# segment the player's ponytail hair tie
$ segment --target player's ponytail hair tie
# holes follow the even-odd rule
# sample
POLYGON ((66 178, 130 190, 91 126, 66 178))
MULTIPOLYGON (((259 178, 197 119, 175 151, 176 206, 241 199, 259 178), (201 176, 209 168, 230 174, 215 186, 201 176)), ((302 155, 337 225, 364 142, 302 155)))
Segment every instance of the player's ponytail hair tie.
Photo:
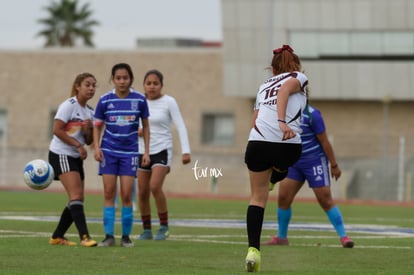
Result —
POLYGON ((274 55, 282 53, 285 50, 289 51, 288 52, 292 53, 295 51, 288 45, 284 45, 281 47, 273 50, 273 53, 274 55))

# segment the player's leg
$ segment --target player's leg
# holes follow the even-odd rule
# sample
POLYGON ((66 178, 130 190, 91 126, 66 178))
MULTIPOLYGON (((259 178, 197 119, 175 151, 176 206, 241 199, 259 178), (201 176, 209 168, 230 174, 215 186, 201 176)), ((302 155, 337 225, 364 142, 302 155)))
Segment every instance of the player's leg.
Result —
POLYGON ((330 179, 329 166, 328 161, 326 157, 322 157, 317 159, 307 168, 306 173, 306 178, 308 182, 310 188, 312 188, 320 206, 324 210, 335 230, 340 238, 341 242, 343 246, 348 248, 352 248, 354 244, 352 240, 348 237, 347 237, 344 224, 342 215, 339 208, 335 204, 332 197, 330 185, 331 184, 330 179))
POLYGON ((115 226, 115 218, 116 214, 115 203, 115 198, 117 191, 116 192, 117 184, 117 176, 114 174, 102 174, 102 177, 104 189, 104 195, 103 218, 103 224, 104 228, 105 236, 104 240, 99 243, 98 246, 114 246, 115 244, 114 234, 115 226))
POLYGON ((247 209, 246 219, 248 240, 248 253, 246 257, 246 267, 247 271, 260 271, 260 264, 261 260, 260 249, 260 241, 263 223, 265 209, 269 194, 268 189, 268 184, 271 172, 271 169, 259 172, 249 171, 251 195, 249 205, 247 209))
POLYGON ((68 172, 61 175, 60 178, 68 194, 69 198, 69 208, 74 222, 78 231, 82 246, 89 247, 96 246, 97 242, 91 239, 89 233, 87 225, 86 220, 83 203, 84 199, 84 180, 83 182, 84 175, 81 161, 73 160, 73 159, 69 161, 69 166, 73 171, 68 172), (74 171, 77 169, 81 171, 74 171))
POLYGON ((134 184, 135 178, 137 174, 138 164, 139 159, 138 154, 136 155, 128 156, 120 158, 118 164, 120 183, 120 195, 122 202, 121 217, 122 233, 121 242, 121 246, 126 247, 131 247, 135 245, 130 239, 130 235, 132 230, 133 220, 133 213, 132 200, 134 189, 134 184))
POLYGON ((166 196, 163 190, 163 185, 167 174, 169 173, 171 160, 167 157, 173 152, 171 151, 164 150, 159 153, 151 156, 151 161, 153 164, 152 169, 152 173, 150 181, 150 189, 155 201, 156 206, 159 219, 160 223, 160 227, 155 236, 153 240, 165 240, 169 236, 168 217, 168 212, 167 201, 166 196))
MULTIPOLYGON (((276 216, 278 224, 278 231, 277 236, 273 236, 270 240, 264 243, 266 245, 288 245, 288 228, 290 221, 292 213, 291 205, 297 193, 303 185, 303 181, 298 180, 288 177, 279 182, 278 205, 276 212, 276 216)), ((292 172, 290 167, 289 172, 292 177, 297 177, 294 170, 292 172)))
MULTIPOLYGON (((71 214, 69 205, 66 205, 62 212, 57 226, 52 234, 52 236, 49 241, 50 244, 57 245, 66 245, 73 246, 77 243, 67 240, 64 236, 65 234, 73 222, 72 214, 71 214)), ((61 165, 59 159, 59 155, 49 151, 49 162, 52 166, 54 170, 55 174, 55 180, 58 180, 60 175, 63 173, 64 169, 61 165)))
POLYGON ((152 174, 151 178, 150 183, 151 192, 154 198, 157 209, 159 219, 160 223, 160 227, 155 236, 154 240, 163 240, 167 238, 169 233, 168 230, 168 213, 167 202, 165 194, 163 190, 163 185, 165 177, 168 172, 169 168, 164 166, 154 166, 152 170, 152 174))
POLYGON ((347 235, 341 212, 338 206, 334 203, 331 192, 330 186, 325 186, 323 187, 317 187, 313 188, 316 197, 321 207, 325 212, 338 235, 340 237, 341 243, 345 248, 352 248, 354 245, 354 243, 347 235))
POLYGON ((143 233, 138 237, 138 240, 149 240, 153 239, 152 230, 151 218, 150 197, 150 182, 152 171, 151 173, 151 168, 144 168, 140 167, 138 174, 138 203, 140 211, 143 229, 143 233))
POLYGON ((135 177, 133 176, 128 176, 124 175, 120 177, 120 193, 122 201, 121 218, 122 231, 121 246, 126 247, 130 247, 134 246, 133 242, 130 239, 130 235, 132 230, 133 220, 133 216, 132 197, 134 181, 135 177))

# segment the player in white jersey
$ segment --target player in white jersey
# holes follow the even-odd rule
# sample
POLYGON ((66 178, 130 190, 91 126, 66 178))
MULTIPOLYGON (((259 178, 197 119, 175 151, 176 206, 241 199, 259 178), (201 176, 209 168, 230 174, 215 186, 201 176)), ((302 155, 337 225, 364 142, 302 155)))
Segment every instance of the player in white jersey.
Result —
POLYGON ((85 216, 83 203, 84 199, 84 180, 85 176, 84 171, 83 162, 87 157, 87 152, 83 145, 90 145, 93 140, 92 129, 93 109, 86 104, 95 95, 96 79, 91 73, 82 73, 76 77, 72 86, 71 97, 62 103, 59 107, 55 116, 53 127, 53 137, 49 149, 49 161, 53 168, 55 173, 55 180, 60 180, 68 195, 69 201, 62 213, 58 224, 49 242, 51 245, 67 245, 72 246, 77 244, 68 240, 64 236, 71 225, 74 221, 78 231, 82 246, 87 247, 97 246, 97 242, 91 239, 88 230, 85 216))
MULTIPOLYGON (((151 164, 146 167, 140 164, 138 175, 138 187, 139 205, 144 232, 137 239, 142 240, 153 239, 151 221, 150 194, 152 193, 154 197, 158 215, 160 222, 160 227, 154 238, 156 240, 164 240, 169 236, 167 200, 162 188, 166 176, 170 170, 172 159, 172 152, 173 142, 171 124, 173 122, 178 132, 181 144, 182 158, 182 163, 187 164, 191 161, 189 144, 187 130, 176 100, 172 97, 162 93, 163 83, 163 75, 157 70, 150 70, 145 74, 143 83, 146 97, 151 115, 149 118, 150 130, 150 154, 151 164)), ((142 146, 143 140, 140 136, 140 154, 143 154, 142 146)))
POLYGON ((299 159, 301 153, 300 122, 302 112, 306 105, 306 90, 308 81, 306 76, 302 73, 300 59, 287 44, 274 50, 271 64, 272 76, 260 86, 256 99, 252 121, 252 126, 245 154, 245 162, 248 168, 250 181, 251 195, 246 217, 248 240, 248 252, 245 260, 247 272, 255 272, 260 271, 261 256, 260 251, 260 240, 263 222, 264 212, 268 198, 269 181, 272 171, 276 171, 280 180, 287 176, 287 169, 299 159))

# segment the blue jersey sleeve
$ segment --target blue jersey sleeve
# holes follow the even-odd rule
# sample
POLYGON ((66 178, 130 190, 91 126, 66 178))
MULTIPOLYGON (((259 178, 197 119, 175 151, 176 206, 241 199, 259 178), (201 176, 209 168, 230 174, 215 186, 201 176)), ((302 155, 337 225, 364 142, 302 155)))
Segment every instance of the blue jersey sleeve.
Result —
POLYGON ((143 119, 148 118, 150 114, 149 113, 149 109, 147 101, 145 97, 144 96, 142 103, 142 105, 140 109, 141 111, 140 115, 141 119, 143 119))
POLYGON ((99 120, 104 121, 105 119, 105 105, 103 103, 103 97, 101 97, 98 102, 96 106, 94 114, 94 118, 99 120))
POLYGON ((315 135, 317 135, 324 132, 326 130, 324 121, 320 111, 316 109, 313 109, 312 113, 311 111, 311 117, 312 117, 310 125, 312 130, 313 131, 315 135))

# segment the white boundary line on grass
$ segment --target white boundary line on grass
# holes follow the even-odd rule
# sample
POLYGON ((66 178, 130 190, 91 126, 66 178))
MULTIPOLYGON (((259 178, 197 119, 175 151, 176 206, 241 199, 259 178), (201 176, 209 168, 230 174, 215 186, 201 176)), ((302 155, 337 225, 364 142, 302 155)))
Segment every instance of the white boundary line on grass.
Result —
MULTIPOLYGON (((369 234, 371 236, 358 236, 358 238, 378 238, 372 235, 382 236, 380 238, 399 238, 414 237, 414 229, 410 228, 405 228, 393 226, 347 224, 347 231, 357 233, 369 234)), ((174 226, 187 227, 218 228, 245 228, 245 221, 236 220, 214 219, 171 219, 170 224, 174 226)), ((241 242, 235 241, 216 240, 222 238, 245 238, 245 235, 177 235, 173 234, 169 239, 175 241, 203 242, 225 244, 235 244, 246 245, 245 241, 241 242)), ((304 231, 333 231, 331 224, 309 223, 292 223, 289 230, 304 231)), ((27 237, 50 237, 50 232, 14 231, 10 230, 0 230, 0 238, 27 237)), ((0 216, 0 220, 14 220, 29 221, 52 222, 57 222, 60 217, 54 216, 22 216, 9 215, 5 216, 0 216)), ((400 246, 365 246, 357 245, 358 248, 382 249, 386 248, 391 249, 412 249, 412 247, 400 246)), ((298 235, 296 236, 291 234, 289 238, 310 238, 319 239, 336 238, 336 236, 310 236, 298 235)), ((273 222, 264 222, 263 229, 277 230, 277 224, 273 222)), ((296 244, 292 246, 299 246, 338 247, 342 247, 339 245, 327 245, 319 244, 296 244)), ((88 223, 102 223, 102 218, 88 218, 88 223)), ((68 234, 68 236, 76 237, 76 234, 68 234)), ((140 223, 140 220, 135 220, 134 223, 140 223)), ((118 218, 117 222, 120 222, 118 218)))

